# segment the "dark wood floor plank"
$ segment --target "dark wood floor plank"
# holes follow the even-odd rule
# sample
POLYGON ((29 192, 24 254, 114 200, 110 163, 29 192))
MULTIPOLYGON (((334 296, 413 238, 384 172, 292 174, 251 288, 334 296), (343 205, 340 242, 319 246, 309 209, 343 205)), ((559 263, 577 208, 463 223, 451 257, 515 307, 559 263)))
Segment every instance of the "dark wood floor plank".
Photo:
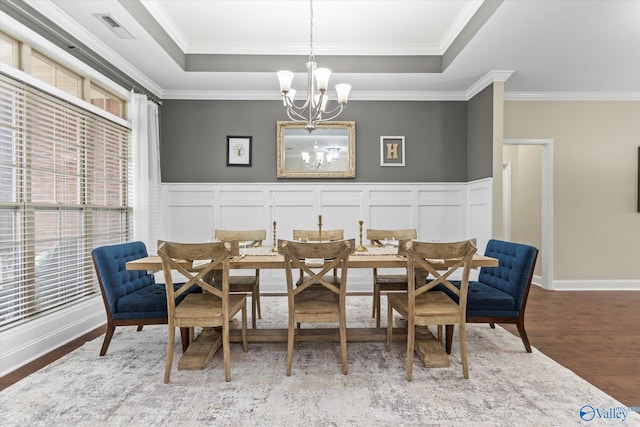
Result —
MULTIPOLYGON (((549 291, 533 286, 530 292, 526 314, 526 329, 532 346, 615 398, 625 405, 636 407, 640 406, 640 371, 637 367, 640 356, 640 292, 630 291, 549 291)), ((507 329, 517 335, 514 325, 502 325, 507 329)))

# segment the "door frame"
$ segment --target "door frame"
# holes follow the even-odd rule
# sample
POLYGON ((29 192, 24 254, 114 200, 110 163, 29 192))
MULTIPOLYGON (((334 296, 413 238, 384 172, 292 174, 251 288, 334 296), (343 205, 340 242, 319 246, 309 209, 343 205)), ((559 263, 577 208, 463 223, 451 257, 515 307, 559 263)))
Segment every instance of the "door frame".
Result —
POLYGON ((542 150, 541 163, 541 242, 540 259, 542 263, 542 269, 541 286, 545 289, 553 289, 554 267, 553 263, 554 257, 553 249, 554 247, 554 236, 553 203, 554 198, 553 185, 554 181, 553 172, 554 170, 553 139, 503 139, 503 145, 522 145, 541 146, 542 150))
POLYGON ((512 200, 511 196, 512 188, 511 182, 512 176, 512 162, 503 162, 503 198, 502 202, 503 210, 503 219, 502 234, 505 240, 511 240, 512 214, 512 200))

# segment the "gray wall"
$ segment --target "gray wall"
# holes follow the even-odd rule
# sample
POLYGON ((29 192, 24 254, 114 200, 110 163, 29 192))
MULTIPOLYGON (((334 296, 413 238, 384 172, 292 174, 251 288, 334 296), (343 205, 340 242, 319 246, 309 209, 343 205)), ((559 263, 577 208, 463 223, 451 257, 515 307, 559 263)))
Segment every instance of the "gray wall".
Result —
MULTIPOLYGON (((486 145, 487 126, 491 130, 491 108, 484 93, 469 102, 459 101, 351 101, 339 120, 356 121, 356 178, 344 180, 351 182, 465 182, 469 180, 467 153, 477 157, 482 150, 482 158, 491 158, 491 137, 486 145), (380 167, 380 136, 406 136, 406 167, 380 167), (479 148, 471 150, 467 147, 468 133, 481 132, 473 141, 479 148), (468 126, 468 107, 471 103, 480 114, 474 114, 474 121, 468 126)), ((287 118, 280 101, 225 101, 165 100, 161 108, 161 165, 163 182, 281 182, 309 181, 276 178, 276 122, 287 118), (252 167, 226 167, 226 139, 228 135, 253 137, 252 167)), ((473 178, 491 176, 491 161, 487 164, 473 165, 473 178)))
POLYGON ((490 85, 478 94, 468 102, 468 132, 467 136, 468 146, 468 181, 471 181, 492 176, 493 152, 493 85, 490 85))

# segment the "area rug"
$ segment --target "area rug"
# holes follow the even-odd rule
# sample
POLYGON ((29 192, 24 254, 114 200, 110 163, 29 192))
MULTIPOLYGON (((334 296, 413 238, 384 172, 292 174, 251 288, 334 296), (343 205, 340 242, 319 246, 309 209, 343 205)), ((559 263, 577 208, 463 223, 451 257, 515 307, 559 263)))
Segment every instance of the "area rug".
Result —
MULTIPOLYGON (((252 343, 245 354, 238 343, 231 346, 231 382, 225 382, 222 357, 219 351, 204 371, 172 371, 171 384, 163 384, 166 343, 166 326, 147 326, 139 333, 134 327, 117 329, 106 357, 98 356, 102 341, 100 337, 17 383, 0 392, 0 426, 380 426, 516 426, 615 425, 640 426, 640 415, 537 351, 526 353, 520 339, 501 328, 492 329, 487 325, 468 325, 470 379, 463 379, 456 334, 449 368, 425 368, 416 357, 412 382, 405 381, 406 348, 404 342, 395 342, 388 353, 383 343, 348 343, 349 374, 341 375, 338 343, 296 343, 292 375, 285 376, 286 343, 252 343)), ((279 297, 262 297, 263 317, 258 323, 259 328, 286 327, 286 299, 279 297)), ((374 326, 370 315, 371 297, 349 296, 348 304, 349 327, 374 326)), ((178 338, 174 360, 175 366, 181 353, 178 338)))

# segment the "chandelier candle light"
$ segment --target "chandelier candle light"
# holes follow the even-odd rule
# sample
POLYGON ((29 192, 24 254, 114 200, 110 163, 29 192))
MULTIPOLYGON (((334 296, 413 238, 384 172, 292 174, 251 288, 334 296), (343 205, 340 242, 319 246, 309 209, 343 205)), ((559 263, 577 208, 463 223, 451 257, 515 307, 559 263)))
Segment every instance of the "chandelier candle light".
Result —
POLYGON ((327 111, 328 96, 327 92, 331 71, 327 68, 318 68, 313 53, 313 0, 310 0, 310 55, 306 65, 308 74, 307 89, 307 98, 303 105, 296 105, 294 99, 296 91, 291 88, 294 72, 282 70, 277 73, 282 94, 283 101, 288 117, 293 121, 306 123, 305 129, 311 133, 319 123, 332 120, 341 114, 347 103, 351 85, 342 83, 335 86, 337 97, 338 105, 331 110, 327 111))

